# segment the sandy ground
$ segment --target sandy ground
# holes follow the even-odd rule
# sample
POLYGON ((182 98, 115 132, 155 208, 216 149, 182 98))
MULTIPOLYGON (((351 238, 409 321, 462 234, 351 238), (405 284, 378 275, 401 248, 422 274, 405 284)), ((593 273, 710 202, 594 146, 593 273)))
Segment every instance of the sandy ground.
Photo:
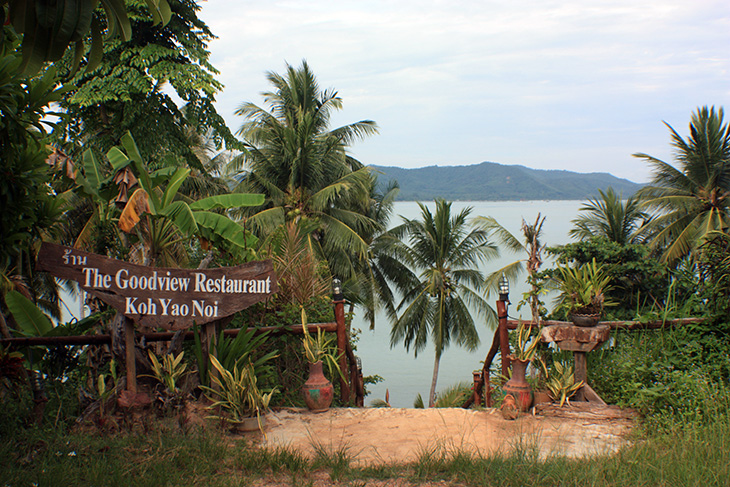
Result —
POLYGON ((539 448, 540 456, 559 455, 580 457, 613 452, 629 443, 628 437, 633 423, 633 413, 613 407, 579 405, 568 407, 545 406, 514 420, 504 419, 499 410, 489 409, 479 411, 456 408, 443 409, 353 408, 334 409, 318 414, 298 409, 284 409, 267 414, 266 434, 261 439, 263 446, 273 447, 282 446, 296 449, 310 456, 321 448, 331 452, 346 451, 357 465, 400 464, 414 461, 424 452, 446 453, 461 450, 484 456, 501 452, 506 454, 516 448, 539 448))

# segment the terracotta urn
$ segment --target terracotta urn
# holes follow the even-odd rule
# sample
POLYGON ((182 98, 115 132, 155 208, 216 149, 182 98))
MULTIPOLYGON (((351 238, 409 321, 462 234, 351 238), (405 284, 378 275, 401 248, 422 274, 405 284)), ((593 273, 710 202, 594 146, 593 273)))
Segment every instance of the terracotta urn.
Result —
POLYGON ((323 375, 323 365, 321 361, 309 364, 309 377, 302 388, 302 393, 307 407, 313 412, 323 412, 328 410, 333 400, 334 394, 334 389, 332 383, 323 375))
POLYGON ((512 395, 520 411, 524 412, 528 410, 532 404, 533 400, 533 395, 531 387, 526 380, 526 369, 530 362, 512 358, 511 360, 512 372, 511 377, 502 387, 505 394, 512 395))

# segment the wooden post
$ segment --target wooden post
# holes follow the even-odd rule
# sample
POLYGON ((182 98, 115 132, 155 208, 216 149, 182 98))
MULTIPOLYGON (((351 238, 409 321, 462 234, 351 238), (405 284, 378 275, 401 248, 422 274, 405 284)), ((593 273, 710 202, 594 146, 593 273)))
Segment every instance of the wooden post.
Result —
MULTIPOLYGON (((335 320, 337 324, 337 345, 340 369, 345 377, 347 377, 347 359, 346 355, 347 337, 344 312, 344 299, 337 299, 333 301, 334 307, 335 320)), ((340 376, 341 396, 341 401, 344 403, 348 403, 350 399, 350 388, 347 380, 340 376)))
POLYGON ((474 370, 473 373, 473 386, 472 393, 473 403, 477 405, 477 406, 481 406, 481 400, 480 389, 483 383, 482 374, 482 370, 474 370))
MULTIPOLYGON (((576 383, 582 381, 583 381, 584 386, 587 385, 587 361, 586 352, 576 351, 574 352, 575 374, 574 379, 576 383)), ((582 387, 576 392, 575 399, 577 401, 585 401, 584 387, 582 387)))
POLYGON ((501 358, 502 365, 501 367, 503 376, 508 378, 509 374, 510 359, 508 357, 510 353, 508 328, 507 325, 507 320, 508 316, 507 309, 508 299, 503 299, 501 295, 499 300, 497 302, 497 311, 499 323, 498 327, 499 335, 501 358))
POLYGON ((134 322, 125 316, 124 321, 125 343, 126 374, 127 384, 127 390, 133 394, 137 394, 136 369, 135 338, 134 322))

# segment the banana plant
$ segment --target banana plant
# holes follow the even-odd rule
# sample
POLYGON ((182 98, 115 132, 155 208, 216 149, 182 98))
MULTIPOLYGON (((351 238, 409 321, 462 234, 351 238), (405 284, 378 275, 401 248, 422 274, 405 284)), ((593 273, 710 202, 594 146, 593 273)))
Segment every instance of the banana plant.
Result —
POLYGON ((175 246, 194 237, 200 238, 204 247, 211 244, 245 260, 252 258, 257 239, 246 232, 244 228, 224 213, 219 213, 212 210, 230 210, 236 208, 261 205, 264 201, 264 195, 236 193, 217 195, 193 201, 179 194, 179 189, 190 173, 190 169, 181 167, 173 160, 169 160, 165 168, 149 173, 131 135, 127 133, 122 138, 122 146, 114 147, 106 154, 116 174, 127 168, 132 168, 140 184, 129 197, 119 217, 119 228, 127 233, 136 232, 142 244, 139 250, 143 253, 142 262, 151 264, 166 260, 165 256, 175 255, 175 246))
MULTIPOLYGON (((106 29, 106 41, 117 37, 124 41, 131 40, 132 30, 125 0, 57 0, 50 2, 39 0, 5 0, 3 4, 9 13, 6 25, 12 25, 17 33, 23 34, 22 54, 24 59, 20 70, 30 77, 36 73, 44 63, 58 61, 70 46, 74 45, 74 68, 78 67, 86 52, 84 40, 91 31, 91 49, 87 59, 87 71, 93 70, 101 59, 103 38, 102 34, 106 29), (99 3, 103 9, 105 22, 101 22, 93 16, 99 3)), ((154 24, 166 25, 172 17, 172 12, 167 0, 146 0, 147 7, 154 24)))

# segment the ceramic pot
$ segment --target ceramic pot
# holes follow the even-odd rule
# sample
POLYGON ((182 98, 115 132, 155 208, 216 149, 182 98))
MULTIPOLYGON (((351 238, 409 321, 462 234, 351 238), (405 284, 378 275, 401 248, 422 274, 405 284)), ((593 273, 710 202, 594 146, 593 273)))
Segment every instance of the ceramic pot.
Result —
POLYGON ((332 383, 324 376, 322 367, 323 363, 319 361, 313 364, 309 363, 309 377, 302 388, 302 393, 307 407, 313 412, 323 412, 328 410, 333 400, 334 394, 334 389, 332 383))
POLYGON ((530 362, 517 359, 511 359, 512 372, 511 377, 502 387, 505 393, 513 396, 520 411, 524 412, 528 410, 533 401, 533 395, 532 390, 526 379, 526 371, 527 367, 530 362))
POLYGON ((231 428, 232 432, 237 433, 241 433, 257 431, 261 431, 265 428, 266 422, 266 416, 262 414, 258 419, 256 416, 244 418, 238 421, 231 421, 231 428))
POLYGON ((600 313, 588 314, 575 313, 571 313, 569 317, 573 324, 580 327, 592 327, 597 325, 599 321, 600 317, 600 313))

